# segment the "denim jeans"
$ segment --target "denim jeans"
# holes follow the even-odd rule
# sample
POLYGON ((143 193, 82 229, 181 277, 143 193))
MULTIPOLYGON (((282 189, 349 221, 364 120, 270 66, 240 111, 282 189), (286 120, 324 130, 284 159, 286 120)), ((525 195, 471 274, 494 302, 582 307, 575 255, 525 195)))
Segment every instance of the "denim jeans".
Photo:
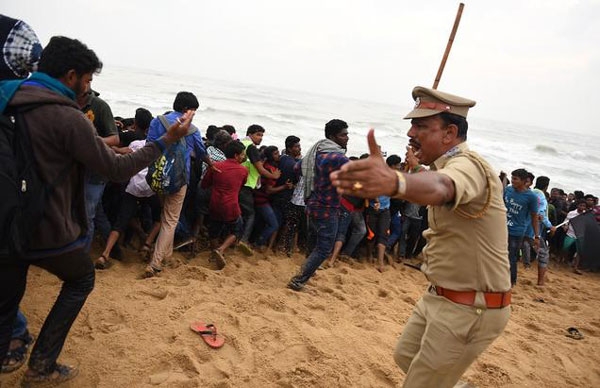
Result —
POLYGON ((265 223, 265 225, 262 231, 258 237, 256 243, 257 246, 261 246, 266 245, 269 239, 274 232, 278 230, 279 224, 276 214, 274 210, 271 206, 267 204, 268 205, 256 207, 256 212, 261 216, 265 223))
POLYGON ((335 242, 340 241, 343 243, 345 243, 348 232, 352 219, 352 213, 345 209, 346 208, 341 207, 340 210, 337 235, 336 234, 335 242))
POLYGON ((402 235, 400 238, 400 247, 399 249, 401 257, 411 258, 416 248, 416 246, 420 237, 420 233, 422 221, 422 219, 415 218, 411 217, 406 217, 402 225, 402 235))
POLYGON ((34 265, 40 267, 53 274, 63 281, 61 290, 41 329, 30 356, 29 367, 36 372, 45 374, 50 373, 55 369, 57 360, 72 325, 78 315, 94 285, 95 277, 94 266, 87 253, 82 248, 74 251, 43 259, 28 261, 14 260, 0 264, 0 363, 6 355, 17 315, 18 307, 25 291, 27 274, 29 265, 34 265))
POLYGON ((401 215, 399 211, 398 211, 391 215, 390 231, 390 235, 388 241, 387 248, 390 249, 396 244, 402 235, 402 222, 401 215))
POLYGON ((512 285, 516 284, 517 280, 517 263, 518 253, 523 241, 523 236, 512 236, 508 235, 508 250, 510 266, 511 278, 511 283, 512 285))
POLYGON ((240 189, 239 196, 239 204, 242 212, 242 216, 244 221, 244 230, 241 241, 248 242, 252 233, 254 225, 255 217, 255 213, 253 191, 250 187, 244 186, 240 189))
POLYGON ((352 256, 367 232, 366 225, 363 214, 362 210, 358 210, 351 213, 350 237, 348 239, 341 252, 343 255, 352 256))
POLYGON ((293 288, 298 289, 302 288, 319 267, 327 258, 332 251, 337 233, 339 219, 336 215, 325 219, 320 219, 311 217, 309 224, 312 231, 316 237, 316 243, 314 248, 303 264, 298 274, 291 279, 290 284, 293 288))
POLYGON ((19 309, 12 329, 12 338, 16 338, 24 336, 27 331, 27 320, 23 313, 19 309))
POLYGON ((105 183, 100 183, 100 184, 85 182, 85 201, 87 220, 88 232, 87 230, 88 241, 88 245, 85 249, 89 252, 93 240, 94 234, 94 221, 96 217, 96 211, 101 201, 102 197, 105 187, 105 183))

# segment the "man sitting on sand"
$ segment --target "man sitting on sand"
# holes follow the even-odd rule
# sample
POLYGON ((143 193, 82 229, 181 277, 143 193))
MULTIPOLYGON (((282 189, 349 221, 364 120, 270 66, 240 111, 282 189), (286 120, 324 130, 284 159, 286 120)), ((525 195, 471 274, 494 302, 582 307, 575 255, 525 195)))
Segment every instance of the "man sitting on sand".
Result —
MULTIPOLYGON (((201 188, 206 189, 211 188, 211 193, 209 207, 210 222, 209 227, 209 236, 212 250, 211 259, 215 261, 219 269, 225 268, 226 263, 224 255, 226 249, 240 239, 243 232, 243 223, 239 201, 239 193, 248 176, 248 170, 240 164, 245 160, 245 146, 239 141, 233 140, 225 146, 224 152, 227 160, 215 163, 215 167, 222 172, 216 173, 209 169, 202 181, 201 188), (218 246, 220 237, 224 237, 223 242, 218 246)), ((251 250, 246 254, 251 255, 251 250)))

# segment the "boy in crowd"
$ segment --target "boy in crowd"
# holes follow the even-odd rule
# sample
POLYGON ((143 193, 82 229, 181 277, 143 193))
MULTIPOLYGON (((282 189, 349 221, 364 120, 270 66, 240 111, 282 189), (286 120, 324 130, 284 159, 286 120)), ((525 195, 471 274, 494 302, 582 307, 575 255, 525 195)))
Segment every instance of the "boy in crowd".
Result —
POLYGON ((239 200, 239 193, 242 187, 246 182, 248 175, 248 170, 241 165, 246 158, 244 145, 238 141, 231 141, 225 148, 224 152, 227 160, 215 163, 215 167, 222 172, 214 173, 213 169, 209 169, 201 183, 203 189, 211 188, 211 194, 209 208, 210 221, 209 228, 209 235, 212 250, 211 259, 215 261, 219 269, 224 268, 226 264, 224 253, 226 249, 240 239, 243 232, 243 224, 239 200), (219 245, 219 238, 224 235, 224 241, 219 245))
POLYGON ((522 245, 528 224, 532 224, 534 231, 534 244, 536 251, 539 246, 539 228, 537 212, 538 212, 538 204, 536 195, 527 188, 528 172, 524 169, 516 169, 511 174, 511 185, 506 188, 504 194, 504 202, 507 209, 508 246, 511 275, 511 286, 516 285, 517 277, 517 254, 522 245))

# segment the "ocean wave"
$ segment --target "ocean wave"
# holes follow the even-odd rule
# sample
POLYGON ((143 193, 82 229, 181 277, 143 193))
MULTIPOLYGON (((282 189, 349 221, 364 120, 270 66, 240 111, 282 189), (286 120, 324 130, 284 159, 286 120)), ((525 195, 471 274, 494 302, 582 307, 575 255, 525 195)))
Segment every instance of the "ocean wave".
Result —
POLYGON ((534 149, 536 152, 543 153, 547 154, 558 155, 559 152, 554 148, 550 146, 538 144, 539 145, 536 145, 534 149))

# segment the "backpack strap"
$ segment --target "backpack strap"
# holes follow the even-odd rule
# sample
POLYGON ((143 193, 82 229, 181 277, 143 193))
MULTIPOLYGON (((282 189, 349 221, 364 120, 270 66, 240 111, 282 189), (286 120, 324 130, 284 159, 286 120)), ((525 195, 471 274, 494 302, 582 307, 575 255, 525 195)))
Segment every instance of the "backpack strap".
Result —
MULTIPOLYGON (((166 117, 167 116, 163 115, 156 116, 167 131, 171 125, 166 118, 166 117)), ((190 125, 190 129, 189 127, 187 134, 185 135, 188 136, 198 131, 198 128, 192 125, 190 125)))
POLYGON ((463 210, 464 209, 457 208, 453 211, 459 216, 468 219, 479 219, 485 215, 491 203, 492 183, 492 179, 497 179, 492 175, 494 175, 490 169, 484 161, 475 153, 469 150, 461 153, 476 164, 478 164, 483 171, 486 176, 486 190, 487 192, 486 201, 482 209, 478 212, 474 214, 471 214, 463 210))

